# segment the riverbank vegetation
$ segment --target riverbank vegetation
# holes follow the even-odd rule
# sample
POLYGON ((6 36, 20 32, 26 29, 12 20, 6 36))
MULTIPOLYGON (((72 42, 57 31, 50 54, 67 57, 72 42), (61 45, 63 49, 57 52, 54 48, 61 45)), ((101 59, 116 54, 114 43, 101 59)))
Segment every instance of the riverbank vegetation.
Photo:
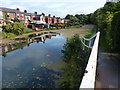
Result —
MULTIPOLYGON (((86 14, 88 15, 80 14, 81 15, 77 14, 75 16, 71 15, 68 14, 65 18, 70 20, 70 22, 66 25, 69 26, 80 25, 80 24, 84 25, 85 24, 94 24, 96 26, 96 30, 101 32, 100 41, 100 46, 102 50, 109 52, 115 52, 120 53, 120 41, 119 43, 120 39, 120 29, 119 31, 120 27, 120 1, 118 2, 107 2, 104 6, 104 7, 97 9, 94 13, 86 14)), ((91 35, 91 34, 87 36, 86 37, 92 36, 91 35)), ((92 31, 89 33, 93 33, 92 31)))
POLYGON ((21 22, 13 22, 15 23, 10 23, 3 27, 3 31, 1 33, 2 37, 5 38, 10 38, 20 35, 28 33, 31 33, 35 31, 27 29, 25 25, 21 22))
POLYGON ((97 9, 92 15, 91 13, 90 19, 93 24, 97 26, 97 30, 99 30, 101 32, 100 43, 101 48, 106 51, 111 52, 116 52, 120 53, 120 46, 119 48, 120 44, 119 42, 120 40, 120 29, 119 31, 120 27, 120 8, 119 10, 120 6, 120 2, 115 3, 113 2, 107 2, 104 6, 103 8, 97 9))
POLYGON ((67 41, 65 45, 64 46, 64 50, 62 50, 63 55, 64 53, 63 60, 64 60, 66 64, 64 68, 63 69, 64 72, 60 80, 60 86, 63 88, 72 88, 79 89, 79 86, 83 76, 85 67, 88 59, 88 50, 83 51, 85 50, 82 49, 82 44, 80 38, 78 34, 75 35, 69 39, 67 41))
POLYGON ((87 38, 90 38, 95 32, 96 27, 94 25, 88 34, 83 37, 87 38))
POLYGON ((76 14, 75 16, 71 15, 68 14, 65 18, 65 19, 69 19, 69 21, 66 25, 67 27, 72 26, 80 25, 81 26, 85 24, 89 24, 88 17, 88 15, 80 14, 81 15, 76 14))

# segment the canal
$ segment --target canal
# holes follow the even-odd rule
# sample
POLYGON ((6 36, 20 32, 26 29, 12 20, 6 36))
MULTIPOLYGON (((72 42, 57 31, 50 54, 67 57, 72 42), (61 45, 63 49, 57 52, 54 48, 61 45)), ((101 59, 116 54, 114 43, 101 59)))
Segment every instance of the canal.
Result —
MULTIPOLYGON (((93 25, 87 25, 83 27, 78 29, 70 30, 55 31, 59 33, 59 34, 54 35, 50 36, 49 35, 42 39, 40 38, 38 38, 34 40, 26 40, 28 41, 21 44, 11 46, 7 46, 10 48, 14 48, 16 49, 9 49, 9 52, 4 53, 2 57, 2 87, 5 88, 57 88, 59 87, 59 83, 60 75, 63 73, 62 68, 65 64, 63 60, 62 59, 63 54, 61 53, 61 49, 62 50, 67 38, 69 38, 75 34, 77 33, 81 35, 79 36, 83 36, 89 32, 90 30, 92 26, 93 25), (32 42, 30 43, 28 43, 28 42, 32 42), (16 46, 17 48, 15 48, 16 46)), ((3 51, 5 50, 4 48, 3 51)))

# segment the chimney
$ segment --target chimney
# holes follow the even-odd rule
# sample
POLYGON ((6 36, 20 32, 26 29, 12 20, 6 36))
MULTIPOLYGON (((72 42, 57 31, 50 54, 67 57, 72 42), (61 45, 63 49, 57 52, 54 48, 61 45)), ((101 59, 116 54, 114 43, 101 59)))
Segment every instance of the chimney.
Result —
POLYGON ((44 15, 46 14, 42 13, 43 16, 46 16, 44 15))
POLYGON ((51 17, 50 13, 48 16, 51 17))
POLYGON ((18 7, 16 10, 20 11, 20 9, 18 7))
POLYGON ((24 10, 24 13, 27 13, 27 10, 24 10))
POLYGON ((37 12, 34 12, 35 15, 37 15, 37 12))

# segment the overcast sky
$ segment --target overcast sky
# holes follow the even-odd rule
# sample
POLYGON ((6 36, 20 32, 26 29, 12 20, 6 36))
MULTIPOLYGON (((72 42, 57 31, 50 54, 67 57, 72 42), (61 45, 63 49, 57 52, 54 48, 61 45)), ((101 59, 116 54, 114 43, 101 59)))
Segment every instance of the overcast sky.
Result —
POLYGON ((0 2, 3 2, 0 5, 0 7, 5 7, 14 9, 19 8, 20 8, 21 12, 22 11, 26 9, 26 10, 31 13, 37 11, 40 15, 43 11, 46 15, 51 14, 52 16, 56 15, 55 16, 65 17, 68 14, 73 14, 71 15, 80 14, 86 14, 94 12, 97 9, 103 7, 106 1, 107 0, 0 0, 0 2))

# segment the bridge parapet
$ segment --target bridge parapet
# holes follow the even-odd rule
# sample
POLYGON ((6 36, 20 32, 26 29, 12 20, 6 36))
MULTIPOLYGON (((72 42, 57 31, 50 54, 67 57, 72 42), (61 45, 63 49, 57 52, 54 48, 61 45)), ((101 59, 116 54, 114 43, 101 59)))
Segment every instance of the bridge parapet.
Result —
MULTIPOLYGON (((96 36, 92 49, 88 62, 86 69, 85 68, 86 73, 84 75, 79 89, 82 90, 85 88, 90 88, 88 89, 94 90, 95 84, 96 71, 97 61, 98 46, 99 40, 100 32, 99 31, 96 35, 96 36)), ((88 47, 90 46, 85 45, 88 47)), ((89 38, 88 40, 90 40, 89 38)), ((95 35, 94 36, 95 38, 95 35)))

